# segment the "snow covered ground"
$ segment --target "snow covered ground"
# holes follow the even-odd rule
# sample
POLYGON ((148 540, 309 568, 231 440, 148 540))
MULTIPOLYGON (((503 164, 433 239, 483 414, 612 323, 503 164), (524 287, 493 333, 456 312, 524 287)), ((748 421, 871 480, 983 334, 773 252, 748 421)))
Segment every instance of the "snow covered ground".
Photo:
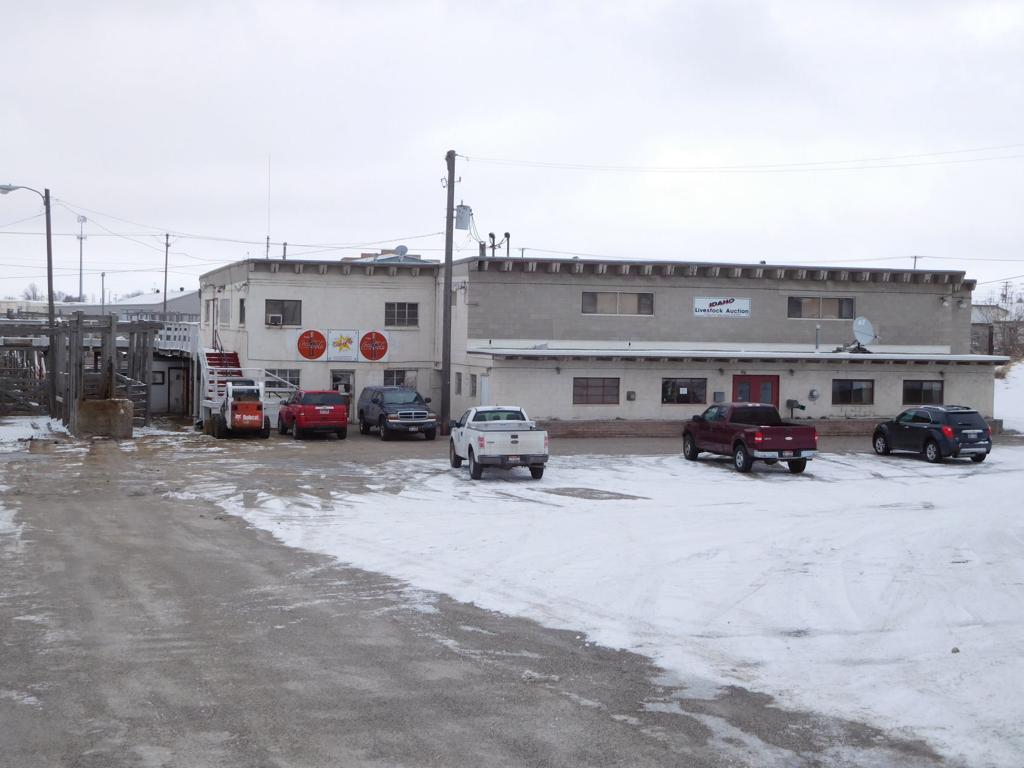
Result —
POLYGON ((52 420, 45 416, 13 416, 9 417, 0 417, 0 451, 13 451, 25 448, 28 440, 35 438, 45 438, 57 435, 67 435, 67 429, 57 420, 52 420))
POLYGON ((959 461, 930 466, 914 456, 827 455, 817 458, 802 477, 759 464, 752 475, 739 475, 724 461, 685 462, 681 457, 556 457, 540 483, 521 473, 490 472, 480 483, 438 461, 408 460, 385 464, 369 493, 287 498, 226 490, 214 483, 192 489, 292 545, 332 555, 340 561, 401 577, 418 589, 434 590, 502 612, 534 618, 545 625, 585 631, 594 642, 648 654, 697 692, 734 684, 774 694, 782 704, 869 721, 905 735, 916 735, 972 765, 1018 766, 1024 747, 1024 557, 1024 522, 1011 496, 1024 486, 1024 448, 998 448, 983 465, 959 461))
POLYGON ((1006 378, 995 380, 995 398, 994 413, 995 417, 1003 419, 1004 428, 1024 433, 1024 362, 1019 362, 1012 366, 1006 378))

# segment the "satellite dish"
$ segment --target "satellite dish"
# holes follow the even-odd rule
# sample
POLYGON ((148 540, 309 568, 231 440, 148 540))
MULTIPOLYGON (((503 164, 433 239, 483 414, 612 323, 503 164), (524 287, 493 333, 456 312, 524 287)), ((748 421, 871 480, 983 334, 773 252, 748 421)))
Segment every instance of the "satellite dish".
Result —
POLYGON ((398 245, 394 250, 395 253, 400 256, 405 256, 408 252, 407 246, 403 245, 398 245))
POLYGON ((875 331, 871 322, 865 316, 858 316, 853 322, 853 331, 856 341, 862 346, 872 343, 876 338, 875 331))

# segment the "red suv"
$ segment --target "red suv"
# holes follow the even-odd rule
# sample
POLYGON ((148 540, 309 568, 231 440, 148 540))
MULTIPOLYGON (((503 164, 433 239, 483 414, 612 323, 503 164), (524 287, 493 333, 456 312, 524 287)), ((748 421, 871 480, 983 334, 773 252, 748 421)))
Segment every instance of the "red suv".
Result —
POLYGON ((299 390, 281 406, 278 416, 278 432, 283 435, 291 431, 295 439, 300 439, 309 432, 335 432, 340 440, 347 437, 348 411, 348 397, 336 391, 303 391, 299 390))

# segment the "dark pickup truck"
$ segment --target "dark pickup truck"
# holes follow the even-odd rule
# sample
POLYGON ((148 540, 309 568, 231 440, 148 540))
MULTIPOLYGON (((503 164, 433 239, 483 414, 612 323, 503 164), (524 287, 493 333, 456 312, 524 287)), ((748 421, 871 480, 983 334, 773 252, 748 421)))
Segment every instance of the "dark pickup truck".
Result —
POLYGON ((818 435, 814 427, 783 422, 774 405, 755 403, 715 404, 685 423, 682 432, 684 458, 695 462, 701 452, 732 456, 734 465, 739 472, 749 472, 755 460, 762 460, 770 464, 785 460, 791 473, 803 473, 807 463, 817 452, 818 435))

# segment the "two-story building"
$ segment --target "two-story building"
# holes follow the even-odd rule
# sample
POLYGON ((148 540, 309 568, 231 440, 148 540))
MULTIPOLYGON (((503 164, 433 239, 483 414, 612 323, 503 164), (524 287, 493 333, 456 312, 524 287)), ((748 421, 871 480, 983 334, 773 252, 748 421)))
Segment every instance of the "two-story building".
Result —
MULTIPOLYGON (((993 368, 1003 358, 971 354, 971 296, 975 284, 963 272, 659 261, 613 261, 503 257, 461 259, 453 265, 452 413, 479 403, 518 403, 539 419, 678 419, 716 401, 741 400, 773 402, 783 410, 791 399, 807 407, 796 415, 842 418, 891 415, 907 404, 968 403, 992 416, 993 368), (854 343, 853 322, 866 316, 875 334, 860 348, 854 343)), ((344 388, 352 393, 369 384, 411 384, 436 399, 440 393, 443 265, 409 256, 383 256, 378 259, 330 261, 245 260, 208 273, 201 278, 203 342, 238 352, 243 365, 263 368, 306 388, 344 388)))

